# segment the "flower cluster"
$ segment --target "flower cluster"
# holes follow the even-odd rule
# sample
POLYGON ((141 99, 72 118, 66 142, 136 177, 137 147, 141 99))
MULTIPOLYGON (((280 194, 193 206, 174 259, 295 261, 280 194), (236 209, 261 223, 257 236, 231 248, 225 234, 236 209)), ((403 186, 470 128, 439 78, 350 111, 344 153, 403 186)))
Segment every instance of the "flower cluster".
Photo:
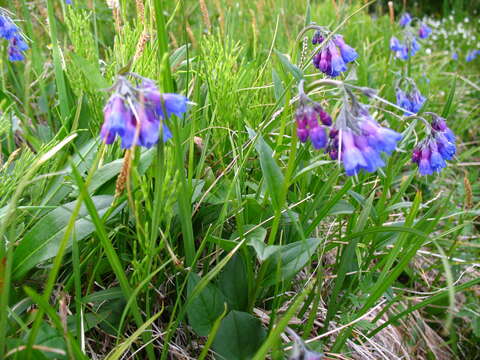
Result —
POLYGON ((399 25, 402 27, 406 27, 408 25, 412 22, 412 18, 410 14, 408 13, 403 13, 399 21, 399 25))
POLYGON ((428 27, 428 25, 424 23, 421 23, 420 28, 419 26, 418 34, 421 39, 425 39, 427 38, 431 35, 432 31, 430 27, 428 27))
MULTIPOLYGON (((332 37, 332 40, 330 40, 324 44, 321 51, 314 56, 313 61, 314 66, 322 72, 331 77, 336 77, 347 70, 347 63, 353 62, 358 56, 357 52, 344 41, 343 36, 337 34, 332 37)), ((315 45, 324 43, 325 39, 327 35, 318 30, 313 37, 312 42, 315 45)))
POLYGON ((444 119, 437 115, 430 113, 432 115, 433 119, 431 126, 428 130, 428 136, 414 148, 412 156, 412 161, 418 165, 420 174, 423 175, 429 175, 435 172, 440 172, 446 165, 446 160, 452 160, 456 153, 456 147, 455 142, 456 138, 453 132, 448 127, 444 119))
POLYGON ((468 52, 466 56, 466 62, 471 62, 476 59, 477 56, 480 55, 480 50, 472 50, 468 52))
POLYGON ((397 105, 405 110, 404 115, 410 115, 415 114, 419 112, 426 100, 426 99, 420 92, 413 81, 409 81, 410 83, 410 90, 404 91, 397 85, 396 92, 396 97, 397 105))
POLYGON ((370 114, 367 107, 353 100, 351 105, 345 104, 340 113, 334 129, 330 133, 330 140, 327 149, 327 151, 332 159, 340 159, 343 163, 347 175, 351 176, 356 174, 362 169, 368 172, 373 172, 386 165, 382 157, 382 153, 391 154, 396 148, 397 142, 401 140, 402 135, 388 128, 383 127, 376 122, 370 114))
POLYGON ((121 139, 121 148, 128 149, 137 144, 144 147, 149 148, 158 142, 160 131, 162 132, 165 143, 172 135, 164 120, 172 115, 180 116, 187 111, 187 98, 182 95, 165 93, 161 94, 153 81, 134 74, 129 74, 142 81, 136 87, 123 76, 119 76, 117 81, 112 88, 113 92, 104 109, 104 121, 100 135, 106 144, 112 144, 118 134, 121 139))
MULTIPOLYGON (((420 50, 421 46, 418 41, 411 29, 411 25, 414 19, 408 13, 404 13, 401 17, 399 21, 399 25, 403 28, 405 28, 404 32, 403 41, 400 41, 397 37, 393 36, 390 40, 390 49, 394 52, 396 57, 403 60, 407 60, 408 58, 413 56, 420 50)), ((425 39, 429 37, 432 32, 430 28, 427 24, 422 22, 419 27, 418 32, 418 37, 421 39, 425 39)))
POLYGON ((5 10, 0 8, 0 37, 3 38, 9 42, 8 49, 8 57, 10 61, 22 61, 25 57, 23 53, 25 51, 29 48, 20 29, 13 21, 9 15, 5 10))
POLYGON ((398 38, 394 36, 390 39, 390 49, 394 52, 396 57, 403 60, 408 60, 408 58, 413 56, 419 51, 421 47, 419 43, 414 36, 410 33, 406 33, 404 42, 400 42, 398 38))
POLYGON ((295 113, 295 117, 297 128, 297 135, 300 141, 304 143, 309 139, 311 140, 312 144, 315 149, 320 149, 325 147, 327 143, 327 134, 325 126, 329 126, 332 125, 332 119, 328 113, 323 109, 321 105, 309 99, 306 95, 302 94, 300 100, 300 104, 295 113))

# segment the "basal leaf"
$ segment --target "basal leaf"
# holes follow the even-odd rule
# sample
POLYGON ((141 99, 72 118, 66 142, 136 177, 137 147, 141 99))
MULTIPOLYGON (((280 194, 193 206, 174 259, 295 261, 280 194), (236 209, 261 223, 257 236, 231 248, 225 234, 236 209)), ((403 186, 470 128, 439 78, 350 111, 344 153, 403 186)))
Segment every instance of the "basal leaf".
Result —
MULTIPOLYGON (((42 262, 52 258, 57 254, 59 243, 64 234, 74 207, 77 201, 74 201, 58 207, 47 214, 36 223, 25 235, 14 252, 12 275, 14 279, 19 279, 23 276, 30 270, 42 262)), ((75 236, 77 241, 82 240, 94 232, 95 228, 84 205, 82 207, 75 223, 75 236)), ((99 212, 102 216, 108 209, 113 200, 113 196, 97 196, 92 198, 99 212)))
MULTIPOLYGON (((201 336, 207 336, 211 329, 216 319, 221 315, 224 310, 224 304, 226 300, 224 296, 218 288, 213 283, 208 283, 200 293, 192 299, 187 308, 187 314, 189 322, 193 329, 201 336)), ((200 278, 196 273, 191 273, 188 279, 187 290, 188 295, 190 295, 195 287, 200 282, 200 278)))
POLYGON ((231 311, 222 321, 218 332, 213 344, 213 348, 219 356, 218 359, 233 360, 244 360, 251 359, 262 343, 265 337, 265 331, 262 326, 260 320, 249 314, 244 312, 235 311, 231 311))
POLYGON ((264 286, 270 286, 279 281, 288 280, 297 274, 309 261, 314 254, 316 249, 320 245, 321 240, 317 238, 310 238, 304 241, 299 241, 287 245, 279 246, 271 262, 269 263, 263 283, 264 286), (277 270, 277 269, 280 268, 280 277, 277 270))

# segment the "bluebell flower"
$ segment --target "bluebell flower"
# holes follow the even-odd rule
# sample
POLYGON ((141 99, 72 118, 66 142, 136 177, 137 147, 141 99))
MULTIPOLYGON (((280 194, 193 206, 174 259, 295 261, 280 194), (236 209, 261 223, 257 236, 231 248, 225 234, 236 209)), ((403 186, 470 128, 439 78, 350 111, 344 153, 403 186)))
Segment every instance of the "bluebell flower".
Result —
POLYGON ((104 109, 104 123, 102 126, 100 134, 106 144, 112 144, 114 141, 117 135, 122 139, 122 148, 130 148, 133 142, 136 128, 136 122, 133 114, 130 108, 125 104, 125 100, 121 95, 114 93, 108 101, 104 109))
POLYGON ((341 73, 346 71, 347 67, 345 62, 339 52, 336 46, 333 42, 330 42, 329 46, 329 51, 331 58, 330 69, 330 73, 327 74, 331 76, 335 77, 339 76, 341 73))
POLYGON ((398 141, 402 140, 402 135, 397 132, 390 129, 381 126, 377 123, 371 118, 367 118, 359 124, 364 136, 366 136, 369 145, 378 151, 382 151, 390 155, 396 148, 398 141))
POLYGON ((390 49, 395 52, 395 56, 403 60, 407 60, 409 56, 408 47, 400 42, 396 37, 392 37, 390 40, 390 49))
POLYGON ((0 36, 8 41, 7 54, 8 52, 8 59, 11 61, 21 61, 25 59, 24 52, 29 48, 25 40, 23 35, 18 27, 7 14, 0 9, 0 36))
POLYGON ((411 115, 411 111, 412 105, 409 100, 406 93, 402 90, 399 87, 396 91, 396 102, 398 106, 404 109, 405 109, 405 115, 411 115))
POLYGON ((295 116, 297 131, 297 136, 302 143, 305 143, 310 137, 313 147, 318 150, 325 147, 327 143, 327 135, 325 127, 321 125, 329 126, 332 122, 330 115, 324 110, 320 104, 313 101, 303 93, 301 93, 300 100, 300 104, 296 111, 295 116))
POLYGON ((350 176, 356 175, 362 168, 366 168, 368 166, 366 161, 359 148, 356 147, 354 140, 354 136, 351 130, 347 129, 342 131, 341 138, 342 136, 342 143, 341 158, 347 175, 350 176))
POLYGON ((113 143, 117 135, 121 138, 121 148, 128 149, 135 145, 150 148, 158 142, 160 131, 162 131, 163 139, 164 143, 172 137, 170 130, 164 120, 172 115, 181 116, 187 111, 187 98, 178 94, 161 94, 152 80, 144 79, 139 88, 133 86, 125 77, 121 76, 116 84, 114 85, 115 91, 110 98, 104 110, 104 116, 105 120, 100 134, 105 143, 109 144, 113 143))
POLYGON ((71 5, 72 4, 72 0, 65 0, 65 2, 67 5, 71 5))
POLYGON ((413 162, 418 164, 420 175, 429 175, 435 172, 439 172, 446 167, 446 161, 453 159, 456 153, 455 136, 446 124, 445 120, 437 115, 433 114, 434 119, 431 124, 431 131, 424 140, 417 145, 413 151, 412 160, 413 162))
POLYGON ((409 13, 404 13, 401 17, 399 21, 399 25, 402 27, 404 27, 411 23, 412 19, 412 18, 409 13))
POLYGON ((420 26, 418 34, 421 39, 425 39, 429 37, 432 32, 431 28, 427 25, 424 23, 423 22, 420 26))
POLYGON ((426 99, 420 92, 417 88, 415 88, 409 93, 408 97, 410 101, 411 107, 410 106, 410 111, 415 114, 419 112, 426 100, 426 99))
POLYGON ((457 61, 458 59, 458 54, 457 52, 453 52, 451 56, 452 60, 453 60, 457 61))
POLYGON ((354 61, 357 59, 358 55, 356 51, 352 47, 345 43, 345 42, 342 35, 335 35, 334 38, 334 42, 340 49, 341 55, 345 63, 349 63, 354 61))
POLYGON ((367 138, 363 135, 355 135, 354 137, 355 145, 362 153, 367 165, 362 168, 368 172, 373 172, 380 168, 385 166, 385 163, 381 157, 379 152, 369 145, 367 138))
POLYGON ((421 156, 419 162, 419 171, 421 175, 431 175, 433 172, 433 170, 430 163, 430 157, 431 153, 429 148, 427 147, 421 150, 421 156))
POLYGON ((477 50, 472 50, 468 52, 466 56, 466 62, 470 62, 474 60, 475 60, 475 59, 479 53, 479 51, 477 50))
POLYGON ((397 105, 405 110, 404 115, 408 116, 411 115, 416 114, 420 111, 426 100, 426 97, 423 96, 418 89, 415 83, 412 79, 406 78, 400 81, 399 84, 400 86, 403 82, 407 82, 407 90, 403 90, 399 87, 396 88, 396 101, 397 105))
POLYGON ((337 121, 340 125, 331 130, 329 135, 330 139, 327 146, 326 151, 333 160, 340 159, 348 176, 356 175, 362 170, 369 172, 373 172, 384 166, 385 162, 382 157, 382 153, 391 154, 396 148, 398 142, 402 137, 400 134, 390 129, 380 126, 370 115, 367 107, 356 102, 352 102, 349 109, 342 108, 338 117, 337 121))
POLYGON ((411 43, 410 46, 410 56, 414 56, 421 48, 421 46, 419 42, 417 41, 416 37, 412 37, 411 43))
MULTIPOLYGON (((314 56, 313 61, 313 65, 322 72, 331 77, 336 77, 347 70, 347 63, 353 62, 359 56, 353 48, 346 44, 342 36, 340 35, 335 35, 332 40, 325 44, 321 51, 314 56)), ((317 31, 312 41, 315 44, 322 43, 324 39, 323 35, 317 31)))

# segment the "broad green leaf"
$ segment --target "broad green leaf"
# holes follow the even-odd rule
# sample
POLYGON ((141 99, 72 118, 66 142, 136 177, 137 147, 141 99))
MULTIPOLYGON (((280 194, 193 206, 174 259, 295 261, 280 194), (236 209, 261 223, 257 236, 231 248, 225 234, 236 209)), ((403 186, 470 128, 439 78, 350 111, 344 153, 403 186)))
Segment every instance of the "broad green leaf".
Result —
POLYGON ((260 320, 249 314, 244 312, 235 311, 231 311, 222 321, 218 332, 213 344, 213 348, 219 356, 218 359, 233 360, 246 360, 251 359, 262 343, 266 334, 261 324, 260 320))
POLYGON ((317 238, 310 238, 303 241, 299 241, 286 245, 278 246, 274 256, 268 266, 263 283, 264 286, 270 286, 279 281, 284 281, 289 279, 296 275, 309 261, 314 254, 316 249, 320 245, 321 240, 317 238), (280 277, 277 273, 277 268, 280 268, 280 277))
POLYGON ((280 52, 275 49, 274 50, 280 61, 286 70, 287 70, 294 76, 297 81, 299 81, 303 79, 303 73, 301 69, 297 66, 291 63, 290 59, 287 55, 280 52))
MULTIPOLYGON (((14 252, 12 273, 13 279, 19 279, 25 275, 28 271, 42 262, 52 258, 56 255, 60 240, 63 236, 74 207, 77 201, 73 201, 57 208, 51 211, 37 222, 25 235, 14 252)), ((82 207, 75 225, 75 234, 77 241, 82 240, 94 232, 95 228, 84 205, 82 207)), ((113 199, 111 196, 97 196, 93 198, 98 211, 102 215, 108 210, 113 199)))
MULTIPOLYGON (((284 176, 280 168, 273 157, 273 151, 264 140, 259 134, 255 146, 260 158, 260 164, 264 178, 274 206, 277 210, 281 205, 281 192, 283 188, 284 180, 284 176)), ((258 135, 251 129, 247 127, 247 130, 251 139, 258 135)))
POLYGON ((248 282, 245 264, 241 256, 237 252, 227 264, 219 276, 219 287, 225 297, 230 308, 237 310, 245 310, 248 303, 248 282))
MULTIPOLYGON (((217 287, 217 286, 209 282, 202 291, 191 300, 187 307, 187 314, 191 327, 201 336, 207 336, 216 320, 220 316, 224 310, 225 297, 217 287)), ((200 282, 200 278, 196 273, 191 273, 188 280, 187 291, 189 297, 195 287, 200 282)))

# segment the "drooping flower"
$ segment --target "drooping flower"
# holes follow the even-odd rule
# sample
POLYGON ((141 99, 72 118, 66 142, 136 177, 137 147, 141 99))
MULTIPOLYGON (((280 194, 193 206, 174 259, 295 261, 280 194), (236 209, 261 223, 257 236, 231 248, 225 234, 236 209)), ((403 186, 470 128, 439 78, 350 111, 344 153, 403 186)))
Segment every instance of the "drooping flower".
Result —
POLYGON ((402 27, 406 27, 407 25, 411 23, 412 19, 411 15, 407 12, 403 14, 402 15, 399 21, 399 25, 402 27))
POLYGON ((411 39, 410 46, 408 47, 410 54, 408 55, 413 56, 421 49, 421 46, 419 42, 417 41, 416 37, 412 37, 411 39))
POLYGON ((425 39, 429 37, 432 32, 431 28, 427 25, 425 23, 421 23, 418 33, 418 34, 421 39, 425 39))
POLYGON ((455 136, 446 124, 445 120, 436 114, 432 114, 433 120, 427 137, 423 140, 414 148, 412 156, 412 161, 418 164, 420 175, 430 175, 436 172, 439 172, 446 167, 446 161, 453 159, 456 153, 455 136))
POLYGON ((352 47, 345 43, 345 42, 342 35, 335 35, 334 38, 334 42, 340 49, 341 55, 345 63, 349 63, 354 61, 357 59, 358 55, 356 51, 352 47))
MULTIPOLYGON (((314 66, 322 72, 332 77, 336 77, 347 70, 347 63, 353 62, 358 56, 357 52, 352 47, 345 43, 342 35, 334 35, 332 39, 325 43, 321 51, 314 56, 313 61, 314 66)), ((312 42, 314 44, 319 44, 323 43, 327 34, 323 34, 318 30, 314 35, 312 42)))
POLYGON ((408 116, 409 115, 417 114, 421 109, 426 100, 426 98, 421 94, 413 80, 407 78, 409 90, 405 91, 398 86, 396 90, 396 95, 397 105, 405 110, 404 115, 408 116))
POLYGON ((6 10, 0 8, 0 37, 8 41, 8 48, 7 46, 8 57, 10 61, 21 61, 25 59, 24 52, 29 48, 25 40, 25 38, 20 29, 14 22, 9 15, 6 10))
POLYGON ((315 103, 308 98, 300 99, 300 104, 295 113, 295 117, 297 128, 297 136, 302 143, 306 143, 309 138, 311 140, 312 144, 315 149, 320 149, 326 146, 327 140, 327 135, 325 127, 331 125, 331 116, 317 103, 315 103), (319 122, 320 119, 321 125, 319 122))
POLYGON ((409 56, 408 50, 407 46, 401 43, 400 42, 397 37, 392 37, 390 40, 390 49, 395 52, 395 56, 403 60, 407 60, 409 56))
MULTIPOLYGON (((100 135, 106 144, 113 143, 117 135, 121 138, 121 148, 128 149, 135 145, 150 148, 158 142, 160 131, 162 132, 162 140, 165 142, 173 136, 165 122, 172 114, 180 116, 186 112, 187 108, 187 98, 178 94, 161 94, 153 81, 149 79, 143 79, 142 83, 137 87, 133 86, 124 76, 119 76, 117 83, 113 87, 114 91, 106 105, 104 111, 104 123, 102 127, 100 135)), ((131 74, 137 77, 139 75, 131 74)))
POLYGON ((468 52, 466 56, 466 62, 471 62, 480 54, 480 50, 472 50, 468 52))
POLYGON ((337 120, 335 128, 331 130, 327 151, 333 160, 340 159, 348 176, 356 175, 362 170, 369 172, 373 172, 386 165, 381 153, 390 154, 396 149, 398 141, 402 138, 401 134, 380 125, 371 117, 367 107, 353 100, 351 104, 345 104, 341 111, 337 120))

